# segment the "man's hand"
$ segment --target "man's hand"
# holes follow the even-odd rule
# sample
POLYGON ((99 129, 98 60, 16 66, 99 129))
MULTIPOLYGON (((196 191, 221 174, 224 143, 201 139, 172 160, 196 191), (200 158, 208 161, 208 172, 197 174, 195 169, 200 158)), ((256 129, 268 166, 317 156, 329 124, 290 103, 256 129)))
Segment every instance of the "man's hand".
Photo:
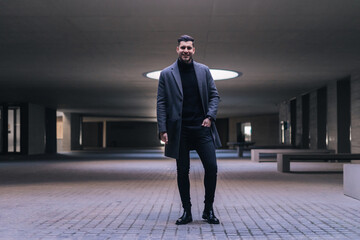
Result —
POLYGON ((209 118, 205 118, 203 121, 202 126, 205 127, 210 127, 211 125, 211 120, 209 118))
POLYGON ((166 144, 168 144, 168 136, 166 132, 164 132, 160 134, 161 141, 162 141, 166 144))

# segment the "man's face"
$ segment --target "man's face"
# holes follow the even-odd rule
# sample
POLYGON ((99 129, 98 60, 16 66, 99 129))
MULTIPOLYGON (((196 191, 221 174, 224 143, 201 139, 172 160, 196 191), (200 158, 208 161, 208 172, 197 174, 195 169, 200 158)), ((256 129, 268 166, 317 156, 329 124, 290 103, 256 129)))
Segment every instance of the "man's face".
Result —
POLYGON ((192 57, 195 52, 195 48, 193 46, 193 42, 191 41, 181 41, 177 47, 177 49, 176 50, 178 54, 180 59, 184 62, 186 63, 190 63, 192 61, 192 57))

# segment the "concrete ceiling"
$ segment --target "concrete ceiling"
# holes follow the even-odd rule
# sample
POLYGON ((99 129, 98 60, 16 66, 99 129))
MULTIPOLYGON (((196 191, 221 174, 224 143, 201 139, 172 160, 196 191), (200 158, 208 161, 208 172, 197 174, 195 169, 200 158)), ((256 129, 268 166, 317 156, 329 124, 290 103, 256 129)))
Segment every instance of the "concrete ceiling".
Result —
POLYGON ((213 68, 230 69, 244 73, 240 78, 215 82, 222 99, 218 113, 219 117, 226 117, 277 112, 279 102, 347 76, 360 68, 360 0, 303 0, 299 1, 275 0, 133 0, 0 0, 0 102, 31 102, 56 107, 60 110, 89 114, 151 118, 155 116, 157 81, 144 78, 143 73, 154 70, 160 70, 174 62, 177 56, 175 51, 178 35, 191 34, 196 40, 196 52, 194 59, 213 68))

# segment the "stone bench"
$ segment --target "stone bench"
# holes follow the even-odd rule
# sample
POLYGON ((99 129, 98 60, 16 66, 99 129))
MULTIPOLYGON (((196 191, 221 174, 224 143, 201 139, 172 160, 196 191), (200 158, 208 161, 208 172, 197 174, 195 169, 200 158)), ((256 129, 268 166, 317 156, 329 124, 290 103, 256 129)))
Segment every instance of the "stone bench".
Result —
POLYGON ((344 164, 344 176, 343 174, 344 182, 344 194, 350 197, 360 200, 360 164, 356 164, 352 162, 351 164, 344 164))
POLYGON ((285 154, 290 153, 288 154, 297 153, 310 153, 308 154, 317 153, 333 153, 334 151, 335 150, 317 149, 314 150, 310 149, 251 149, 251 161, 257 162, 264 161, 276 161, 277 159, 277 155, 278 153, 285 154), (272 155, 275 157, 272 159, 261 159, 261 154, 265 154, 272 155))
POLYGON ((236 148, 237 149, 237 153, 238 157, 242 157, 243 156, 243 152, 244 150, 248 150, 250 147, 251 146, 255 144, 255 142, 228 142, 227 145, 228 146, 232 148, 236 148))
POLYGON ((332 161, 330 160, 341 162, 349 162, 352 160, 359 160, 360 158, 360 154, 351 154, 343 153, 339 154, 331 153, 326 154, 318 153, 313 153, 311 154, 307 153, 287 154, 283 154, 279 153, 278 155, 277 153, 277 170, 281 172, 290 172, 290 162, 307 162, 328 161, 332 161))

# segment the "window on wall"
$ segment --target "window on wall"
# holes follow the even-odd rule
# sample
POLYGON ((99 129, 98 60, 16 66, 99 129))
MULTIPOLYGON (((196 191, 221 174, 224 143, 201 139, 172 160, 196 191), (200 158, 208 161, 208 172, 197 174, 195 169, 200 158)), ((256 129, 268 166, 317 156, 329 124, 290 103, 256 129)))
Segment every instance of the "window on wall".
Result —
POLYGON ((8 108, 8 151, 9 153, 13 152, 13 153, 17 152, 18 154, 21 150, 20 145, 20 135, 21 137, 20 128, 20 107, 14 106, 8 108))

